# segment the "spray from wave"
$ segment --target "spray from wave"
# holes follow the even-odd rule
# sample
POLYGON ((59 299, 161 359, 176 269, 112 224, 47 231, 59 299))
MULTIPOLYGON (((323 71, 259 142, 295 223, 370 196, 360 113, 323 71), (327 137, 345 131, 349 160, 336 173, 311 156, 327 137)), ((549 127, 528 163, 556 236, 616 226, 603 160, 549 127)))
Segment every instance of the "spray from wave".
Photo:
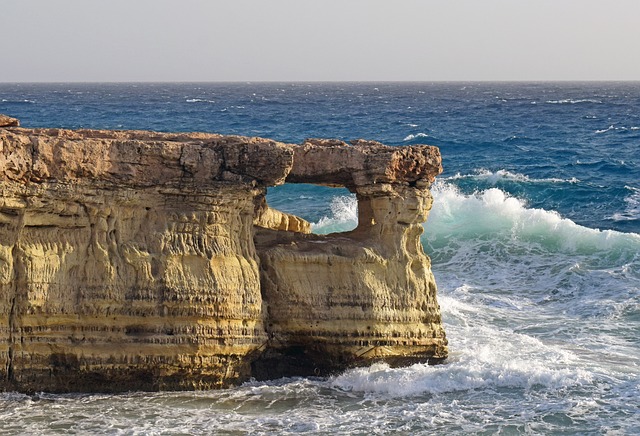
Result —
POLYGON ((356 195, 340 195, 332 198, 330 206, 331 212, 331 216, 322 217, 318 222, 312 224, 312 232, 320 234, 324 234, 347 231, 354 229, 358 225, 357 202, 356 195))

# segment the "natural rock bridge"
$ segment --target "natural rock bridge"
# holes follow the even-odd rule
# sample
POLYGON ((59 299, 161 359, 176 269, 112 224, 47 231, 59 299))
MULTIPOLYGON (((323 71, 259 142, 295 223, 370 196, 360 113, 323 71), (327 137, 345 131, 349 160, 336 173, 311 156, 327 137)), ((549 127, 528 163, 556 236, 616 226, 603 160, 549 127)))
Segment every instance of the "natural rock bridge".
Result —
POLYGON ((441 360, 448 355, 430 262, 419 242, 432 200, 429 187, 442 168, 439 150, 430 146, 392 147, 369 141, 308 140, 298 146, 265 139, 199 133, 42 129, 20 128, 16 119, 0 117, 0 389, 26 391, 97 391, 203 389, 227 386, 255 377, 262 378, 290 375, 321 374, 382 360, 395 364, 441 360), (353 231, 325 236, 310 234, 306 221, 267 207, 266 188, 287 182, 344 186, 358 196, 359 225, 353 231))

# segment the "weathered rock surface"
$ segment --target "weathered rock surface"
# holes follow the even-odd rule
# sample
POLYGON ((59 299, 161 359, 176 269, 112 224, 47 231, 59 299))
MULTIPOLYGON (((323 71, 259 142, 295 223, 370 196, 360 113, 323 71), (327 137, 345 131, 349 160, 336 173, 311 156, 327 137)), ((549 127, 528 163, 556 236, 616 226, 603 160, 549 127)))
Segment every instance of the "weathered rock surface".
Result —
POLYGON ((310 140, 298 146, 264 139, 197 133, 39 129, 26 129, 0 115, 0 203, 0 389, 27 391, 104 391, 218 388, 251 378, 333 371, 382 359, 394 363, 443 359, 447 352, 429 261, 418 239, 431 204, 430 183, 441 170, 438 149, 429 146, 393 147, 362 141, 349 145, 336 141, 310 140), (266 188, 286 181, 346 186, 358 195, 360 225, 352 232, 322 236, 310 234, 310 225, 302 219, 270 208, 265 202, 266 188))
POLYGON ((19 120, 2 114, 0 114, 0 127, 15 127, 19 126, 19 120))

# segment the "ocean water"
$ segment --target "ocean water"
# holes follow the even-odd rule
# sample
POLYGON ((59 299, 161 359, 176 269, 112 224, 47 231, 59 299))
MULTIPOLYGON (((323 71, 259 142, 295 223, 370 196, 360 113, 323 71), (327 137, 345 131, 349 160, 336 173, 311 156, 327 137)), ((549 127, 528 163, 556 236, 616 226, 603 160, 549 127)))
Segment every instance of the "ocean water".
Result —
MULTIPOLYGON (((16 117, 27 127, 146 129, 165 131, 198 131, 261 136, 294 143, 312 137, 375 139, 390 145, 425 144, 440 146, 445 170, 432 188, 435 201, 421 241, 431 257, 451 353, 445 365, 392 368, 382 364, 352 370, 326 378, 296 378, 250 383, 222 391, 68 395, 0 393, 0 434, 257 434, 501 434, 640 435, 640 83, 241 83, 235 84, 0 84, 0 112, 16 117)), ((314 223, 314 231, 322 234, 352 228, 357 224, 356 201, 346 190, 306 185, 288 185, 269 189, 268 200, 273 207, 300 215, 314 223)))

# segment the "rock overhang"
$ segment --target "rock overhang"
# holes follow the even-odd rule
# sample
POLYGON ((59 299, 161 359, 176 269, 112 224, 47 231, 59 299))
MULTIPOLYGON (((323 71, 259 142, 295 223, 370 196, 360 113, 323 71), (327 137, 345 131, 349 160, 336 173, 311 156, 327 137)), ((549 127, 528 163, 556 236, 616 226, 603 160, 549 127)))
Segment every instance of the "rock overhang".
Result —
POLYGON ((151 186, 159 184, 182 185, 192 182, 204 187, 209 183, 223 182, 236 177, 255 180, 260 185, 273 186, 285 183, 309 183, 350 188, 380 183, 396 183, 415 184, 422 181, 430 183, 442 172, 441 157, 437 147, 425 145, 401 146, 388 146, 375 141, 355 140, 350 144, 339 140, 309 139, 300 144, 290 144, 257 137, 229 136, 205 133, 166 133, 143 131, 74 130, 58 129, 29 129, 16 127, 20 122, 5 122, 2 140, 6 144, 20 144, 13 150, 7 149, 1 154, 5 178, 22 179, 35 182, 47 180, 63 181, 76 181, 83 178, 133 186, 151 186))

